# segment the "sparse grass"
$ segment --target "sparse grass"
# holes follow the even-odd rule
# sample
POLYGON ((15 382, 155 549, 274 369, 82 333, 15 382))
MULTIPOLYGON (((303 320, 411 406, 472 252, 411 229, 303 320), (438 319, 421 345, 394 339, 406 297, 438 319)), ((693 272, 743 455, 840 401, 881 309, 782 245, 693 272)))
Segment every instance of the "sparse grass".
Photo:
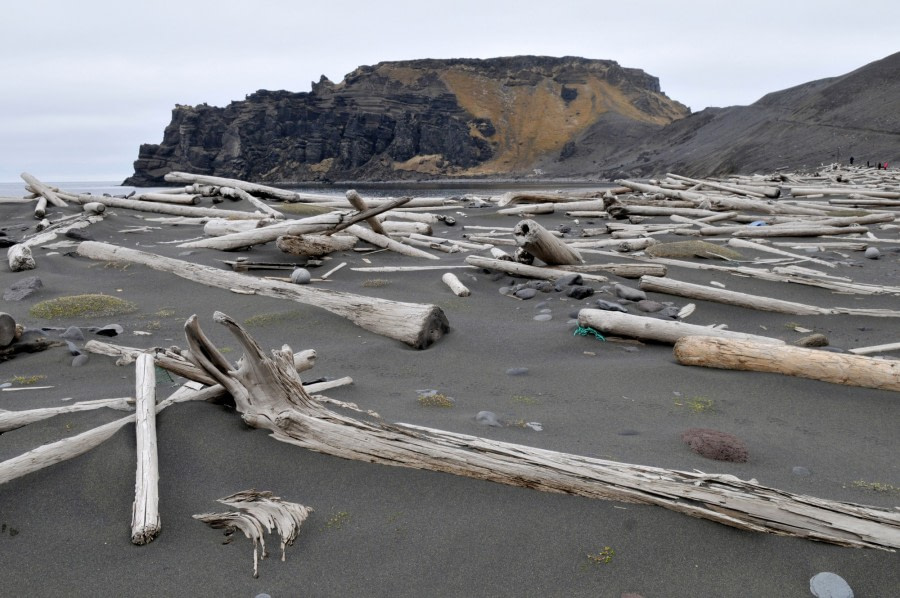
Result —
POLYGON ((384 287, 390 285, 393 281, 386 279, 368 279, 363 282, 362 286, 366 288, 379 288, 384 287))
POLYGON ((152 314, 157 317, 162 318, 166 318, 175 316, 177 310, 170 308, 163 308, 152 314))
POLYGON ((326 527, 330 529, 341 529, 349 521, 351 516, 349 512, 343 511, 332 511, 332 514, 326 522, 326 527))
POLYGON ((452 398, 448 397, 444 394, 440 393, 436 393, 432 394, 428 394, 420 395, 417 400, 420 405, 427 407, 433 407, 450 408, 454 406, 454 402, 452 398))
POLYGON ((83 295, 66 296, 37 303, 29 310, 29 314, 33 317, 49 319, 82 317, 113 316, 127 314, 137 311, 137 305, 132 302, 111 296, 99 294, 85 294, 83 295))
POLYGON ((219 352, 225 354, 230 353, 234 351, 234 348, 229 346, 225 346, 227 347, 222 347, 218 348, 219 352))
POLYGON ((878 482, 868 482, 861 480, 856 480, 851 483, 852 487, 883 493, 900 493, 900 488, 889 484, 878 482))
POLYGON ((603 549, 596 553, 587 553, 588 560, 597 564, 606 564, 610 563, 615 555, 615 552, 613 548, 609 546, 604 546, 603 549))
POLYGON ((145 324, 144 328, 147 330, 160 330, 161 328, 161 321, 159 320, 152 320, 154 321, 149 321, 145 324))
POLYGON ((300 311, 294 310, 295 311, 263 313, 251 316, 244 321, 244 325, 248 327, 259 327, 298 319, 302 316, 300 311))
POLYGON ((29 376, 18 375, 11 377, 11 382, 21 385, 29 385, 34 384, 42 380, 46 379, 47 375, 33 375, 29 376))
POLYGON ((683 400, 675 400, 674 404, 679 407, 686 407, 695 413, 702 413, 715 411, 714 402, 713 400, 702 396, 697 396, 683 400))
POLYGON ((524 395, 514 395, 511 399, 511 401, 518 404, 527 405, 535 405, 540 403, 536 398, 524 395))

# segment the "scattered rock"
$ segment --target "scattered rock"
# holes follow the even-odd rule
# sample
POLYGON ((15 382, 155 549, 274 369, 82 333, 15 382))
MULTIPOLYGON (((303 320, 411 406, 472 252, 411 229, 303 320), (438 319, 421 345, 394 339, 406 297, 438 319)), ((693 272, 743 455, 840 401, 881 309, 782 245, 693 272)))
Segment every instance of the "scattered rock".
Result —
POLYGON ((616 296, 625 299, 636 302, 647 299, 646 295, 643 291, 619 284, 615 284, 614 287, 616 296))
POLYGON ((554 290, 554 285, 550 281, 542 280, 535 280, 524 283, 523 288, 529 288, 534 289, 541 292, 548 293, 554 290))
POLYGON ((746 462, 748 458, 748 451, 743 442, 735 436, 717 430, 700 428, 693 428, 684 432, 680 438, 696 453, 704 457, 721 461, 736 462, 746 462))
POLYGON ((664 309, 665 307, 663 304, 656 301, 650 300, 645 300, 637 301, 636 307, 641 311, 649 313, 653 313, 658 312, 664 309))
POLYGON ((598 309, 609 311, 617 311, 619 312, 628 313, 628 311, 625 307, 618 303, 608 301, 600 299, 598 299, 594 301, 598 309))
POLYGON ((95 333, 96 335, 108 337, 113 337, 122 334, 124 330, 122 326, 115 324, 108 324, 96 330, 95 333))
POLYGON ((677 319, 679 318, 680 309, 675 306, 666 306, 656 314, 662 318, 677 319))
POLYGON ((62 338, 71 341, 79 342, 84 340, 84 335, 82 331, 79 327, 74 326, 70 326, 59 336, 62 338))
POLYGON ((554 286, 557 291, 562 291, 566 287, 574 285, 579 285, 582 283, 583 279, 582 275, 578 273, 572 273, 560 277, 554 281, 554 286))
POLYGON ((71 355, 76 356, 80 355, 83 353, 73 342, 66 340, 66 345, 71 355))
POLYGON ((566 295, 575 299, 580 300, 584 299, 593 295, 595 291, 592 287, 576 285, 578 286, 570 286, 566 292, 566 295))
POLYGON ((73 358, 71 365, 73 367, 80 367, 84 365, 88 362, 89 358, 87 354, 81 353, 73 358))
POLYGON ((829 342, 826 336, 817 332, 816 334, 809 335, 796 340, 794 344, 803 347, 823 347, 828 346, 829 342))
POLYGON ((475 419, 477 423, 488 426, 495 427, 501 427, 502 423, 494 412, 488 411, 481 411, 476 414, 475 419))
POLYGON ((538 291, 532 288, 521 288, 513 293, 515 297, 520 299, 527 300, 531 299, 536 296, 538 291))
POLYGON ((879 259, 881 254, 878 248, 873 246, 870 246, 865 250, 864 257, 870 259, 875 260, 879 259))
POLYGON ((641 433, 636 430, 632 429, 625 429, 618 432, 618 435, 623 436, 636 436, 640 434, 641 433))
POLYGON ((529 373, 529 369, 526 367, 514 367, 506 370, 506 374, 512 376, 517 376, 526 375, 529 373))
POLYGON ((536 321, 548 321, 552 319, 552 315, 550 314, 539 314, 532 318, 536 321))
POLYGON ((80 230, 76 229, 71 229, 65 232, 65 237, 78 241, 92 241, 95 239, 88 234, 80 230))
POLYGON ((817 598, 854 598, 854 593, 849 585, 843 578, 836 574, 831 572, 821 572, 810 578, 810 592, 817 598))
POLYGON ((43 287, 42 281, 37 276, 29 276, 19 280, 14 283, 4 292, 3 297, 4 301, 19 301, 28 297, 36 292, 43 287))
POLYGON ((794 466, 792 469, 792 474, 803 477, 811 475, 811 473, 809 469, 805 467, 801 466, 794 466))
POLYGON ((309 271, 304 268, 297 268, 292 271, 290 278, 290 281, 295 284, 299 284, 303 285, 311 283, 311 275, 309 271))

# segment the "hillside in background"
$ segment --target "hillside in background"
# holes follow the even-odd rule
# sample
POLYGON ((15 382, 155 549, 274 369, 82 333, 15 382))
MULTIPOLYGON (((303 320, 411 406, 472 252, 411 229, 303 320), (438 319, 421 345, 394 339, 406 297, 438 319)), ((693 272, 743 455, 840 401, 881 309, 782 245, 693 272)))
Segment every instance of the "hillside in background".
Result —
POLYGON ((629 130, 651 131, 690 114, 687 108, 662 94, 657 79, 637 69, 623 68, 613 61, 525 56, 484 60, 415 60, 360 67, 336 84, 323 77, 308 93, 260 91, 223 108, 207 106, 176 106, 161 144, 142 144, 133 175, 125 184, 146 185, 159 183, 166 172, 178 170, 267 182, 491 176, 530 173, 541 157, 565 155, 573 150, 572 141, 603 120, 613 118, 615 133, 625 135, 629 130))
POLYGON ((638 139, 626 139, 613 145, 602 143, 609 138, 601 123, 587 130, 576 141, 576 150, 568 160, 548 160, 543 167, 548 174, 559 176, 641 177, 673 172, 691 176, 711 176, 729 173, 769 172, 779 168, 798 170, 814 169, 823 163, 848 160, 853 155, 857 164, 883 162, 896 163, 900 158, 900 52, 841 76, 812 82, 769 94, 749 106, 707 109, 653 131, 638 139))
POLYGON ((900 52, 842 76, 812 82, 766 95, 752 105, 708 109, 695 113, 663 94, 655 77, 607 60, 524 56, 505 58, 386 62, 358 68, 336 84, 323 77, 309 92, 259 91, 225 107, 176 106, 161 144, 142 144, 133 175, 124 183, 143 186, 161 183, 166 172, 178 170, 265 182, 471 178, 567 178, 590 179, 652 176, 671 171, 693 176, 809 169, 854 156, 859 164, 900 160, 900 52))

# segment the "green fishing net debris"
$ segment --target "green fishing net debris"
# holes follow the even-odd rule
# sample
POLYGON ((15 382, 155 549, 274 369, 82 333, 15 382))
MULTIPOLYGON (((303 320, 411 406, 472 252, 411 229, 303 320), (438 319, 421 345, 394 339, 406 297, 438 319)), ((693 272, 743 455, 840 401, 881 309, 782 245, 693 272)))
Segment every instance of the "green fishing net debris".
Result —
POLYGON ((584 327, 579 325, 574 331, 573 336, 584 336, 593 335, 597 340, 606 341, 605 337, 592 327, 584 327))

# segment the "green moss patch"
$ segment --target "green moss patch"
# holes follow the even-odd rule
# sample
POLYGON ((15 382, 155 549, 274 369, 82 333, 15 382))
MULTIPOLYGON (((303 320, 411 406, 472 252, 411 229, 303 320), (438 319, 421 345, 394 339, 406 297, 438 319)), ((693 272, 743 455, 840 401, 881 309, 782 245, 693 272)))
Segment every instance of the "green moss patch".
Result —
POLYGON ((132 302, 111 296, 99 294, 85 294, 83 295, 66 296, 37 303, 29 310, 29 314, 34 317, 48 319, 105 316, 113 316, 127 314, 137 311, 138 307, 132 302))

